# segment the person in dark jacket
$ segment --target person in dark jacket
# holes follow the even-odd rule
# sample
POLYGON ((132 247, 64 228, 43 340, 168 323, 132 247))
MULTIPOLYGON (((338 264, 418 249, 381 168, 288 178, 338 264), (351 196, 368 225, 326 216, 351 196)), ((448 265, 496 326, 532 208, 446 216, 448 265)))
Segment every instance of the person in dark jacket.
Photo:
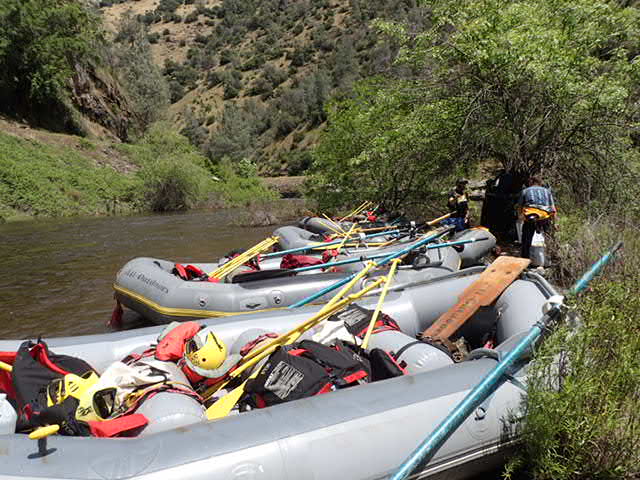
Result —
POLYGON ((456 187, 448 193, 447 205, 451 216, 441 223, 455 226, 455 231, 461 231, 469 227, 469 204, 466 192, 466 187, 469 181, 465 178, 461 178, 456 181, 456 187))
POLYGON ((529 177, 528 187, 521 191, 517 205, 519 212, 524 221, 522 229, 522 235, 521 256, 524 258, 529 258, 532 241, 535 232, 548 233, 552 218, 556 215, 557 211, 552 193, 549 189, 542 186, 542 182, 540 178, 536 176, 529 177))

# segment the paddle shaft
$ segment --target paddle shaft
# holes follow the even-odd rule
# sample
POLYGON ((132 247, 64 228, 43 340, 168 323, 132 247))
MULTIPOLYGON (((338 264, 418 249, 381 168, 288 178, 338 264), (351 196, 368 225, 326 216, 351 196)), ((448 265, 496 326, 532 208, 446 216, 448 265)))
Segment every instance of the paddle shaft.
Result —
MULTIPOLYGON (((413 244, 409 247, 396 251, 384 258, 379 262, 372 262, 376 268, 384 265, 392 260, 405 254, 416 248, 420 247, 425 244, 432 241, 448 232, 450 229, 444 230, 446 231, 431 235, 413 244)), ((353 274, 323 289, 316 293, 289 306, 289 309, 297 308, 313 301, 351 281, 357 274, 353 274)))
MULTIPOLYGON (((420 465, 425 465, 432 459, 439 449, 475 409, 480 405, 508 379, 507 375, 516 363, 523 355, 538 339, 542 334, 561 314, 561 304, 556 304, 530 329, 528 334, 482 379, 480 383, 473 388, 445 419, 414 451, 391 478, 391 480, 404 480, 420 465)), ((597 262, 575 283, 568 295, 577 295, 586 288, 588 284, 608 262, 618 249, 623 245, 619 242, 597 262)))
MULTIPOLYGON (((311 250, 316 249, 324 248, 329 246, 342 244, 341 243, 345 240, 342 239, 329 242, 325 242, 307 246, 294 248, 276 252, 269 253, 262 256, 262 258, 268 258, 286 255, 286 254, 303 252, 311 250)), ((386 235, 392 234, 398 231, 397 228, 382 232, 380 232, 363 236, 365 237, 355 237, 350 240, 368 239, 386 235)))
MULTIPOLYGON (((383 258, 389 254, 384 252, 383 254, 379 254, 344 260, 322 264, 314 265, 292 269, 284 273, 294 272, 298 273, 308 271, 336 266, 338 266, 366 261, 370 260, 374 260, 378 258, 383 258)), ((481 237, 483 238, 462 240, 426 246, 427 250, 437 249, 477 242, 486 240, 490 237, 481 237)))

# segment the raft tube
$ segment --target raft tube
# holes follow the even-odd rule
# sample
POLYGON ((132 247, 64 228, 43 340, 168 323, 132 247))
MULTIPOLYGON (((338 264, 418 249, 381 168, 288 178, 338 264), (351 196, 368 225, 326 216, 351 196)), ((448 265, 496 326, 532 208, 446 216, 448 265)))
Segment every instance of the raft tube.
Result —
MULTIPOLYGON (((282 271, 283 276, 239 283, 215 283, 204 281, 186 281, 172 273, 175 264, 171 261, 145 257, 130 260, 118 273, 113 286, 116 300, 122 305, 136 312, 154 324, 162 324, 208 317, 221 317, 234 314, 285 308, 343 279, 352 272, 360 270, 364 264, 360 261, 350 265, 340 273, 320 273, 312 275, 287 276, 287 271, 282 271)), ((458 270, 460 265, 459 256, 451 246, 426 252, 422 257, 423 261, 415 266, 400 267, 393 281, 398 284, 413 283, 438 277, 458 270)), ((235 275, 231 281, 238 282, 245 278, 252 278, 272 275, 272 271, 267 271, 235 275)), ((216 270, 217 264, 194 264, 205 272, 216 270)), ((328 301, 336 292, 329 292, 316 301, 320 303, 328 301)), ((372 276, 379 275, 387 270, 382 269, 365 278, 361 282, 367 282, 372 276)))
MULTIPOLYGON (((495 366, 499 356, 509 350, 541 316, 544 303, 557 292, 541 277, 528 271, 510 285, 494 304, 478 311, 459 332, 474 348, 481 347, 485 333, 495 328, 497 348, 471 351, 472 360, 454 364, 441 357, 429 360, 433 353, 427 345, 404 349, 408 355, 416 348, 408 362, 411 374, 230 416, 218 421, 201 421, 134 438, 78 438, 51 436, 40 450, 37 442, 21 434, 0 436, 0 447, 6 454, 0 468, 2 478, 77 479, 200 479, 219 480, 258 478, 265 480, 334 479, 366 480, 387 478, 426 435, 434 429, 457 403, 495 366)), ((526 392, 526 366, 522 366, 452 435, 429 463, 420 467, 415 478, 471 478, 497 467, 516 443, 522 400, 526 392)), ((384 310, 398 322, 405 337, 371 339, 379 345, 398 350, 415 340, 415 334, 429 327, 485 269, 474 267, 408 288, 396 288, 390 292, 384 310)), ((132 351, 153 343, 162 328, 152 327, 133 331, 77 337, 46 339, 52 352, 82 357, 100 371, 132 351)), ((204 324, 215 325, 216 332, 229 345, 245 330, 267 326, 280 334, 308 319, 320 307, 308 306, 300 309, 229 317, 217 321, 203 320, 204 324)), ((21 341, 0 341, 0 351, 16 351, 21 341)), ((363 298, 358 304, 373 309, 376 296, 363 298)))

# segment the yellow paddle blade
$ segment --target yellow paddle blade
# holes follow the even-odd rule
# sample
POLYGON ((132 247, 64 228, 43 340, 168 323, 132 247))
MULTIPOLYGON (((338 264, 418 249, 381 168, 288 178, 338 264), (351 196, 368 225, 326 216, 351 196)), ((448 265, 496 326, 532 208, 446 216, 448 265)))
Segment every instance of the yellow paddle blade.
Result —
POLYGON ((0 361, 0 370, 3 370, 8 372, 12 372, 13 368, 12 366, 4 362, 0 361))
POLYGON ((37 440, 54 434, 58 432, 61 426, 57 425, 50 425, 38 428, 29 434, 29 438, 33 440, 37 440))
POLYGON ((260 370, 256 370, 251 376, 240 385, 230 392, 213 403, 206 411, 207 419, 210 420, 215 420, 226 417, 229 413, 242 397, 244 394, 244 389, 248 380, 255 378, 258 374, 260 370))

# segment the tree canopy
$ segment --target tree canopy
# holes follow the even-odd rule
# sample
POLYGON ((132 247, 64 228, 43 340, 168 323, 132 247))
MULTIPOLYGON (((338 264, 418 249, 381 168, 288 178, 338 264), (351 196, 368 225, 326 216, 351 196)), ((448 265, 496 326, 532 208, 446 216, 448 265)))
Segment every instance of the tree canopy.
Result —
POLYGON ((0 66, 0 103, 11 112, 18 111, 27 114, 34 109, 48 107, 61 101, 61 90, 73 72, 74 66, 85 61, 93 55, 95 41, 100 37, 99 21, 90 11, 77 2, 66 0, 3 0, 0 4, 0 66))
POLYGON ((637 157, 637 147, 632 140, 638 116, 640 10, 613 2, 586 0, 477 0, 465 2, 450 1, 422 2, 426 27, 404 23, 376 21, 381 34, 391 36, 402 45, 396 62, 405 67, 393 75, 379 78, 373 87, 361 84, 351 98, 334 103, 329 110, 329 126, 315 155, 316 185, 319 192, 330 186, 340 193, 330 198, 319 196, 326 206, 365 197, 392 204, 424 201, 433 183, 463 171, 470 174, 479 165, 499 165, 523 180, 530 174, 544 172, 571 187, 584 201, 610 194, 611 185, 630 176, 630 157, 637 157))

